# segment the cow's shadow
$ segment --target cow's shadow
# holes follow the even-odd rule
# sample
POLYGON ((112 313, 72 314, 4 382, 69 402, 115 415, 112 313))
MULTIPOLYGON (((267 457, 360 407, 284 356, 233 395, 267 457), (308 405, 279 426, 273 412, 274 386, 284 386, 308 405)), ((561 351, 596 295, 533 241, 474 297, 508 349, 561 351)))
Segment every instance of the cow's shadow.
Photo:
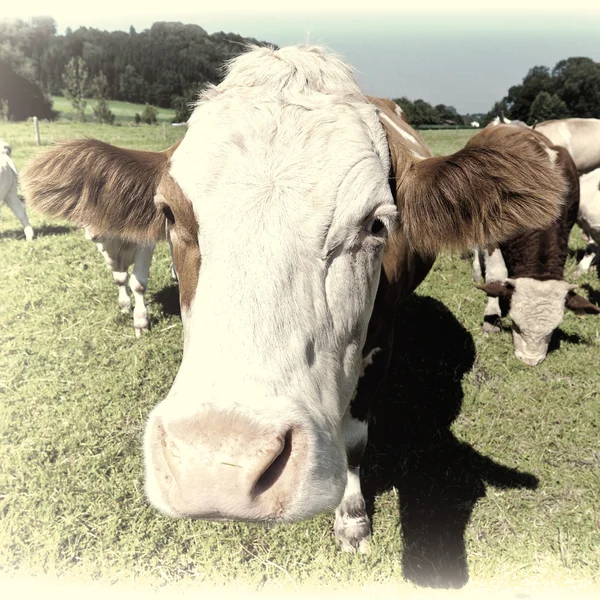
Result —
POLYGON ((179 290, 178 284, 171 284, 152 294, 152 300, 160 306, 163 314, 171 316, 181 316, 179 290))
MULTIPOLYGON (((73 226, 55 225, 45 225, 43 226, 34 228, 34 232, 35 238, 62 235, 75 231, 77 228, 73 226)), ((22 228, 12 229, 0 232, 0 239, 25 239, 25 235, 22 228)))
POLYGON ((534 476, 497 463, 455 437, 449 428, 460 412, 463 398, 462 378, 475 364, 475 347, 472 337, 445 306, 434 298, 414 296, 406 301, 395 325, 395 342, 389 370, 374 403, 369 434, 369 443, 363 464, 364 482, 363 488, 369 511, 373 513, 374 497, 395 487, 398 494, 400 529, 403 545, 403 576, 419 586, 455 588, 465 585, 469 578, 465 541, 465 531, 477 501, 486 495, 486 484, 502 488, 537 488, 538 480, 534 476))

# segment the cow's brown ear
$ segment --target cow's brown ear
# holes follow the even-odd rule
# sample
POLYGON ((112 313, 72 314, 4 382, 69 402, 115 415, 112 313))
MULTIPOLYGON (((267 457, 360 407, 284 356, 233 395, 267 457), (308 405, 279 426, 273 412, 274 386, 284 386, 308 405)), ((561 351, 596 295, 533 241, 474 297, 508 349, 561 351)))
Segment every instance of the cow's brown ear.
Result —
POLYGON ((488 296, 497 297, 502 297, 507 298, 511 297, 513 293, 515 288, 511 283, 507 282, 488 282, 490 283, 479 284, 475 284, 475 287, 485 292, 488 296))
POLYGON ((524 230, 546 227, 559 216, 567 188, 567 183, 559 167, 552 162, 547 147, 540 143, 531 131, 518 128, 503 128, 498 127, 485 130, 474 136, 466 147, 450 156, 428 158, 414 163, 402 172, 402 179, 397 182, 397 202, 400 209, 402 226, 413 248, 425 253, 434 254, 445 249, 456 250, 499 243, 524 230))
POLYGON ((152 152, 123 149, 94 139, 80 139, 60 143, 33 158, 22 172, 22 186, 28 203, 36 209, 51 216, 68 220, 78 225, 91 227, 97 235, 110 234, 141 243, 155 241, 164 233, 165 218, 155 205, 154 197, 158 183, 168 167, 169 152, 152 152))
POLYGON ((600 307, 593 304, 587 299, 572 291, 570 291, 565 298, 565 304, 567 308, 579 314, 588 314, 597 315, 600 311, 600 307))

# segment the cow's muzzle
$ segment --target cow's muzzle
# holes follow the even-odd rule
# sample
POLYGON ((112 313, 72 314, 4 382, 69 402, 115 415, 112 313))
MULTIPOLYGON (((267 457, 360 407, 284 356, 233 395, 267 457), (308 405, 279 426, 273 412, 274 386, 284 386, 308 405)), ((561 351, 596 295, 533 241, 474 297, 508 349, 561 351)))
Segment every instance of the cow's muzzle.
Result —
POLYGON ((301 456, 305 453, 306 437, 301 427, 288 425, 283 429, 258 424, 241 414, 208 409, 195 416, 172 419, 156 416, 148 424, 146 445, 147 489, 154 504, 169 515, 215 520, 274 521, 281 519, 293 498, 295 485, 301 469, 301 456))

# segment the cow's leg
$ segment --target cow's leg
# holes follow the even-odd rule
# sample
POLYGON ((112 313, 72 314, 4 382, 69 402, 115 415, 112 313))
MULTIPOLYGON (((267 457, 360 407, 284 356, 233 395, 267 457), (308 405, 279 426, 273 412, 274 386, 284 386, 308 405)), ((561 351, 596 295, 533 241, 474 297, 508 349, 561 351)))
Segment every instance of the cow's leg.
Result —
POLYGON ((123 271, 112 271, 113 278, 118 290, 118 304, 122 313, 129 313, 131 309, 131 301, 128 289, 129 277, 128 270, 123 271))
MULTIPOLYGON (((491 254, 487 248, 483 250, 483 256, 485 264, 485 283, 496 282, 504 282, 508 276, 508 272, 501 252, 499 248, 495 248, 491 254)), ((488 296, 487 304, 484 311, 483 334, 498 333, 501 329, 501 319, 502 313, 499 298, 488 296)))
POLYGON ((130 287, 134 296, 135 305, 134 310, 134 325, 136 337, 140 337, 143 332, 147 332, 149 327, 148 315, 144 300, 144 296, 146 292, 150 268, 155 247, 155 244, 148 246, 139 246, 135 254, 135 260, 133 270, 130 279, 130 287))
POLYGON ((574 275, 575 277, 579 276, 588 272, 595 258, 598 256, 600 248, 594 243, 590 241, 587 246, 584 256, 578 265, 575 271, 574 275))
POLYGON ((96 237, 90 229, 85 229, 86 238, 90 239, 96 243, 97 248, 104 258, 107 266, 111 270, 113 278, 118 290, 118 303, 122 313, 128 313, 131 308, 131 301, 128 288, 129 278, 128 270, 133 261, 134 254, 131 250, 130 245, 124 242, 119 238, 108 237, 96 237))
POLYGON ((360 464, 366 448, 368 437, 368 421, 370 400, 385 372, 389 359, 389 351, 383 351, 379 348, 374 348, 363 360, 360 377, 355 395, 344 416, 342 423, 342 431, 346 447, 348 463, 347 483, 343 498, 336 510, 334 528, 335 535, 340 542, 343 551, 365 553, 369 551, 369 543, 371 535, 371 526, 360 484, 360 464))
POLYGON ((5 198, 5 203, 12 211, 20 222, 23 227, 25 236, 27 241, 31 241, 34 237, 34 233, 27 216, 25 208, 23 204, 19 198, 15 189, 10 190, 5 198))
POLYGON ((371 533, 371 523, 366 511, 366 505, 362 493, 360 481, 360 464, 366 447, 368 436, 368 419, 362 420, 355 418, 351 415, 351 407, 349 407, 343 419, 342 425, 348 460, 347 483, 342 501, 336 510, 335 516, 334 531, 337 538, 341 543, 342 550, 348 552, 368 552, 371 533))
POLYGON ((483 256, 481 252, 477 246, 472 249, 473 253, 472 270, 472 278, 474 283, 479 283, 481 279, 483 272, 482 270, 483 256))

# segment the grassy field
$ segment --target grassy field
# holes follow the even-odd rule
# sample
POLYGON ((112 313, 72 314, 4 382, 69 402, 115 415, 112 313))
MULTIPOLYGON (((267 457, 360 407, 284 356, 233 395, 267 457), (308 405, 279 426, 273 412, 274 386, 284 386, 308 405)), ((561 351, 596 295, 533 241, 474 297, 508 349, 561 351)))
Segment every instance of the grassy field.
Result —
MULTIPOLYGON (((134 123, 136 113, 141 115, 144 109, 144 104, 137 104, 121 101, 112 100, 108 102, 110 110, 115 114, 115 123, 134 123)), ((71 104, 65 97, 59 96, 52 96, 53 105, 53 109, 60 112, 60 119, 72 121, 76 119, 76 114, 71 104)), ((175 114, 174 110, 157 107, 158 112, 157 119, 159 123, 163 122, 170 124, 175 114)), ((89 121, 93 121, 93 106, 96 102, 92 99, 88 99, 85 111, 86 116, 89 121)))
MULTIPOLYGON (((38 238, 27 244, 13 214, 4 209, 0 226, 1 279, 0 296, 0 574, 39 576, 67 581, 147 585, 172 590, 198 590, 207 585, 265 592, 321 592, 349 588, 364 595, 422 596, 424 588, 459 588, 478 597, 502 590, 511 597, 600 592, 600 318, 567 316, 555 334, 548 359, 536 368, 526 367, 514 357, 508 319, 503 333, 485 339, 480 332, 485 296, 472 285, 469 261, 457 255, 439 257, 432 272, 405 306, 397 327, 393 365, 377 402, 364 467, 364 490, 373 514, 374 535, 369 556, 341 554, 334 539, 332 514, 286 527, 169 520, 149 507, 144 497, 141 440, 146 415, 168 392, 182 356, 182 332, 175 289, 170 283, 167 245, 157 247, 147 296, 152 330, 138 341, 134 336, 131 317, 118 313, 115 287, 99 253, 79 229, 29 213, 38 238)), ((85 134, 130 147, 161 150, 184 133, 169 129, 170 140, 163 141, 161 128, 57 124, 42 124, 43 143, 85 134)), ((1 124, 0 137, 12 143, 18 168, 36 152, 30 124, 1 124)), ((438 155, 458 149, 475 131, 423 131, 424 137, 438 155)), ((595 273, 579 280, 581 293, 600 302, 600 284, 595 273)), ((583 243, 575 229, 566 274, 572 273, 583 243)))

